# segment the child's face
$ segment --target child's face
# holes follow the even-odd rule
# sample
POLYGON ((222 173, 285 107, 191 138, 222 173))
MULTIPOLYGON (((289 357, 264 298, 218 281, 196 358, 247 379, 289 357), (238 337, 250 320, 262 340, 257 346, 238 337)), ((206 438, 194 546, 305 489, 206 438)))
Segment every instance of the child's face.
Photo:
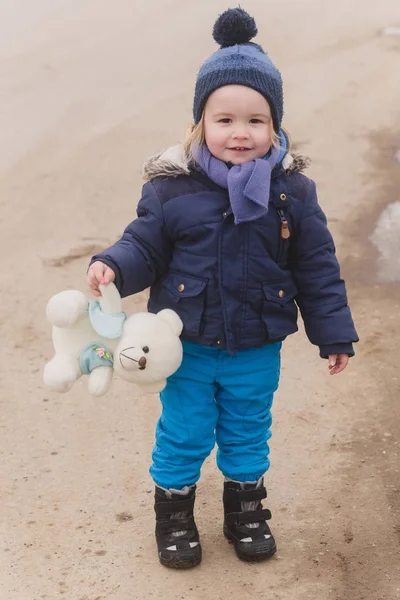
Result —
POLYGON ((230 162, 235 165, 239 165, 248 161, 265 156, 271 147, 272 122, 270 108, 266 99, 258 92, 248 87, 240 85, 228 85, 218 89, 211 94, 206 103, 204 116, 205 138, 209 151, 217 158, 225 162, 230 162))

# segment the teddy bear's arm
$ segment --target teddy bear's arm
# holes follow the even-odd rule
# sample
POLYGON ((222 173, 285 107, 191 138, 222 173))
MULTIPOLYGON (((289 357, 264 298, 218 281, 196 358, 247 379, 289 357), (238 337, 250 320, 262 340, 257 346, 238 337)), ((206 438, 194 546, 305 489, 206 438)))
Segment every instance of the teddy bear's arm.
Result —
POLYGON ((46 315, 48 320, 53 326, 61 328, 67 328, 71 326, 82 316, 87 314, 88 306, 88 299, 82 292, 75 290, 67 290, 57 294, 50 299, 46 308, 46 315))

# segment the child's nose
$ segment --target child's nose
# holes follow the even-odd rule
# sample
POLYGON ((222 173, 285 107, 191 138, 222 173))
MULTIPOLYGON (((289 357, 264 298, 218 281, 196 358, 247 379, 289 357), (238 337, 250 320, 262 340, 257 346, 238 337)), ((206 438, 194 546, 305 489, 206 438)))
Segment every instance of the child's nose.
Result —
POLYGON ((247 129, 243 127, 244 128, 237 128, 234 133, 233 137, 236 139, 248 139, 249 135, 247 129))

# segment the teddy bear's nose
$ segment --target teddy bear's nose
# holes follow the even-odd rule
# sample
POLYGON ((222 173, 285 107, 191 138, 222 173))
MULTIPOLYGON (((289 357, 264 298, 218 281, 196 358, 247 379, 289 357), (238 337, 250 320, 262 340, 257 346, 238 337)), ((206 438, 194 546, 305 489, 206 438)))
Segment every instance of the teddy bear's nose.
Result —
POLYGON ((147 361, 147 360, 144 356, 139 359, 139 365, 140 369, 144 369, 146 365, 147 361))

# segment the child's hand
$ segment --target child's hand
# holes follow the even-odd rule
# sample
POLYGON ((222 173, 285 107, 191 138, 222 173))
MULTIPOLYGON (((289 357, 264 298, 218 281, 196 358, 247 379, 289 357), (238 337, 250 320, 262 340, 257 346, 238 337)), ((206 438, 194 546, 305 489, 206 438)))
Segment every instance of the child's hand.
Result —
POLYGON ((101 296, 99 289, 99 285, 107 285, 115 280, 115 274, 113 270, 101 261, 95 261, 90 267, 87 274, 87 280, 90 291, 93 296, 101 296))
POLYGON ((328 366, 331 375, 338 374, 344 370, 348 366, 349 358, 348 354, 332 354, 334 355, 329 355, 328 360, 328 366))

